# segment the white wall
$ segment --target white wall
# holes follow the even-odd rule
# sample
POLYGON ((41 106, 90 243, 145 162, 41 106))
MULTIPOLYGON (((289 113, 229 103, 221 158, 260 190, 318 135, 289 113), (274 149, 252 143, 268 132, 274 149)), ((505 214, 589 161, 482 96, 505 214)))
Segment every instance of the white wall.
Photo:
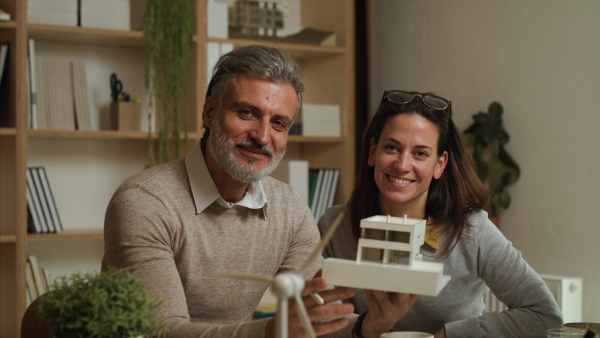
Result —
POLYGON ((376 106, 384 89, 399 89, 435 92, 453 101, 456 121, 461 130, 469 125, 473 114, 486 109, 490 101, 497 100, 504 106, 504 123, 512 138, 507 148, 522 168, 522 178, 509 190, 513 197, 513 205, 501 214, 501 230, 535 270, 541 273, 583 277, 583 321, 600 322, 600 219, 595 213, 600 207, 600 48, 600 0, 516 0, 494 1, 473 0, 421 1, 379 0, 370 3, 373 21, 372 79, 372 107, 376 106))

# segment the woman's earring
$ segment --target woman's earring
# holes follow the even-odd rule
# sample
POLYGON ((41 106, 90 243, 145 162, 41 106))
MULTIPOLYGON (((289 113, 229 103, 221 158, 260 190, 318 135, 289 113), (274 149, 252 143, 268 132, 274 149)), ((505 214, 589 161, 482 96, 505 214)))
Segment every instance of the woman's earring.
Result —
POLYGON ((368 163, 370 166, 373 166, 374 164, 372 160, 369 160, 368 163))

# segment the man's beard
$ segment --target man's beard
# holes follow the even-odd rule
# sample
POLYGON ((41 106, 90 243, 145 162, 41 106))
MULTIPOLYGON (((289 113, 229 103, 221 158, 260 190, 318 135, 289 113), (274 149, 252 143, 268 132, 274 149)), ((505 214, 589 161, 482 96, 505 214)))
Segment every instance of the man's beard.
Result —
POLYGON ((274 156, 270 145, 261 145, 253 139, 248 139, 235 142, 231 140, 225 135, 220 127, 218 117, 214 122, 210 130, 207 147, 215 160, 220 167, 235 180, 246 183, 256 182, 269 175, 278 165, 285 154, 285 149, 281 154, 274 156), (272 157, 271 159, 263 169, 259 170, 254 168, 255 159, 250 159, 248 167, 242 165, 234 155, 234 148, 239 145, 257 149, 272 157))

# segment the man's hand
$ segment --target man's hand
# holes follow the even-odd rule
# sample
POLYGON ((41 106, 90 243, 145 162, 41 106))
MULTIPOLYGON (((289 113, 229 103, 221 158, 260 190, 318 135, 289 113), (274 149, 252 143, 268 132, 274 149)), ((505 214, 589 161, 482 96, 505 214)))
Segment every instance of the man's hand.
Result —
MULTIPOLYGON (((305 281, 305 287, 301 294, 303 302, 316 335, 322 335, 337 331, 347 326, 349 321, 345 318, 338 318, 349 314, 353 312, 354 308, 352 304, 343 304, 338 301, 353 297, 356 289, 344 287, 326 290, 327 284, 324 278, 320 277, 320 270, 313 279, 305 281), (324 305, 320 305, 309 295, 312 293, 317 293, 324 299, 324 305), (332 304, 329 303, 336 302, 332 304)), ((288 303, 288 336, 301 338, 308 337, 303 328, 300 317, 295 308, 294 299, 290 299, 288 303)), ((271 318, 267 323, 266 330, 266 337, 271 338, 275 336, 275 318, 271 318)))
POLYGON ((406 314, 420 296, 412 294, 387 292, 370 290, 364 290, 369 307, 369 311, 364 319, 362 327, 362 333, 365 338, 378 337, 384 332, 388 332, 397 321, 406 315, 406 314))

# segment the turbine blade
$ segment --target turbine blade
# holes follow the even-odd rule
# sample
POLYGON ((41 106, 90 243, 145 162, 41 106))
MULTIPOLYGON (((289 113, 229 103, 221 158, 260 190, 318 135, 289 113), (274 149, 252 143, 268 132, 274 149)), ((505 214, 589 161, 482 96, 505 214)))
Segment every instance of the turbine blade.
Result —
POLYGON ((294 297, 295 299, 295 304, 297 312, 300 314, 301 322, 306 334, 310 337, 312 338, 316 338, 316 335, 313 328, 305 307, 301 297, 299 293, 296 293, 294 297))
POLYGON ((268 283, 272 283, 273 279, 272 277, 262 275, 242 274, 236 274, 218 273, 220 274, 215 274, 216 277, 222 277, 226 278, 243 280, 261 282, 268 283))
POLYGON ((306 270, 309 266, 313 264, 316 259, 321 255, 324 248, 326 246, 338 227, 341 222, 343 217, 343 213, 340 213, 334 220, 330 228, 322 238, 320 243, 318 247, 311 254, 308 259, 302 267, 301 270, 302 271, 306 270))

